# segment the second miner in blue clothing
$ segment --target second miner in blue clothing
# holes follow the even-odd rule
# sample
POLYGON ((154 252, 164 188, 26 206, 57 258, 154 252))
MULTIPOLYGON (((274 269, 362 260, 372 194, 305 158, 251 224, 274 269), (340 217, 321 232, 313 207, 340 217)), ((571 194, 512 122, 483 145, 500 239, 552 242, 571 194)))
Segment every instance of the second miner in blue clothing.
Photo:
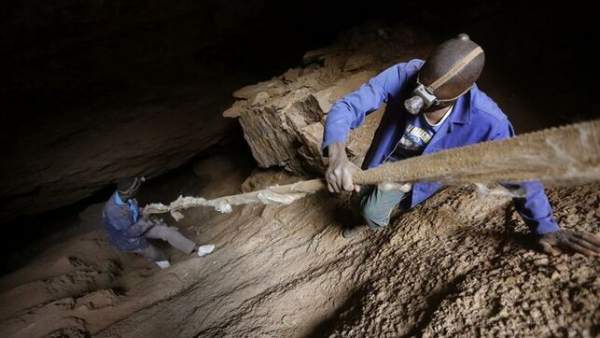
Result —
POLYGON ((191 240, 182 235, 176 227, 170 227, 163 220, 146 218, 141 215, 141 211, 135 198, 144 179, 135 177, 121 180, 118 184, 117 190, 106 203, 103 212, 103 219, 110 243, 118 249, 125 252, 131 252, 140 254, 163 269, 169 267, 170 263, 166 255, 158 248, 148 241, 148 239, 159 239, 167 242, 179 250, 189 254, 195 253, 201 257, 215 250, 213 244, 198 246, 191 240))
MULTIPOLYGON (((484 54, 481 47, 469 39, 465 33, 437 46, 426 61, 416 59, 390 67, 353 92, 336 102, 327 115, 322 147, 329 153, 329 166, 325 176, 330 192, 360 190, 352 181, 352 173, 359 169, 348 160, 345 149, 349 131, 360 126, 367 114, 376 110, 385 103, 386 109, 363 164, 363 169, 373 168, 387 161, 396 161, 412 157, 476 143, 513 137, 514 133, 511 123, 497 105, 475 85, 484 65, 484 54)), ((524 197, 514 198, 515 207, 545 251, 555 255, 563 249, 573 250, 589 255, 600 255, 600 236, 586 232, 560 229, 552 214, 552 209, 540 183, 533 181, 509 185, 522 188, 525 193, 524 197)), ((433 195, 443 186, 437 183, 417 182, 413 184, 402 184, 395 182, 361 189, 361 213, 370 229, 380 229, 388 225, 393 211, 398 207, 411 208, 433 195)), ((344 237, 351 237, 362 229, 358 227, 343 230, 344 237)))

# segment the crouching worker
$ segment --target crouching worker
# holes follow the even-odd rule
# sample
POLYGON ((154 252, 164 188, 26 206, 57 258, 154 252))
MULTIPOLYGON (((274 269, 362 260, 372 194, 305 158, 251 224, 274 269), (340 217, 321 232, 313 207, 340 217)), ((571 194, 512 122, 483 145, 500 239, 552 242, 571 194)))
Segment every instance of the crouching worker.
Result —
POLYGON ((168 268, 170 264, 167 256, 159 249, 146 239, 159 239, 167 242, 174 247, 188 254, 195 254, 203 256, 212 252, 214 248, 213 244, 199 246, 195 243, 181 234, 176 227, 169 227, 163 220, 144 218, 135 197, 144 179, 135 177, 122 180, 118 183, 117 190, 106 203, 103 212, 103 219, 110 243, 121 251, 137 253, 156 264, 162 269, 168 268))

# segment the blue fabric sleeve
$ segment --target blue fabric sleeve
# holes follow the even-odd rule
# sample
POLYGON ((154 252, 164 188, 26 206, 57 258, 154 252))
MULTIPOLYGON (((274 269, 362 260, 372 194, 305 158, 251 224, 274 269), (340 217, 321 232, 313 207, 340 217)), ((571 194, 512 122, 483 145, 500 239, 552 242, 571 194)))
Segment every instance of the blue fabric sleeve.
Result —
MULTIPOLYGON (((558 231, 559 227, 552 214, 552 208, 544 191, 543 185, 537 181, 529 181, 516 184, 505 184, 505 186, 512 188, 522 188, 525 192, 525 198, 514 198, 513 201, 517 211, 533 233, 540 235, 553 232, 558 231)), ((514 131, 512 126, 508 120, 504 120, 495 124, 491 140, 499 140, 509 138, 514 136, 514 131)))
POLYGON ((140 217, 140 211, 136 200, 131 200, 126 203, 120 199, 117 193, 115 193, 108 202, 103 214, 104 222, 108 224, 113 229, 112 232, 116 235, 128 238, 133 238, 142 236, 148 229, 155 224, 151 221, 140 217))
POLYGON ((366 115, 378 109, 382 104, 387 102, 394 93, 397 93, 405 82, 407 77, 406 67, 407 63, 400 63, 389 68, 372 78, 358 89, 339 100, 334 104, 327 115, 322 146, 323 149, 332 144, 340 142, 347 142, 347 139, 349 131, 361 125, 364 121, 366 115))
POLYGON ((110 208, 103 213, 105 223, 109 224, 113 228, 118 231, 124 231, 132 224, 128 217, 123 217, 123 212, 116 208, 110 208))

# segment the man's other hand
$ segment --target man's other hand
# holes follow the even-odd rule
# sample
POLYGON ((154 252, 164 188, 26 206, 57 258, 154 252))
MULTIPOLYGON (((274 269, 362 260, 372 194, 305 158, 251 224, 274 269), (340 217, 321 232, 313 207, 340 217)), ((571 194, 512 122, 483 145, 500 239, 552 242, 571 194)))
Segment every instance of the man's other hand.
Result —
POLYGON ((563 229, 556 232, 550 233, 543 235, 539 238, 539 243, 545 252, 552 255, 557 255, 566 250, 571 251, 578 252, 588 256, 600 256, 600 236, 588 232, 563 229))
POLYGON ((360 186, 353 184, 352 176, 355 172, 361 170, 357 166, 348 160, 345 149, 345 143, 335 143, 328 146, 329 156, 329 165, 326 171, 325 176, 327 182, 328 190, 333 193, 339 193, 343 191, 354 191, 358 192, 360 190, 360 186))

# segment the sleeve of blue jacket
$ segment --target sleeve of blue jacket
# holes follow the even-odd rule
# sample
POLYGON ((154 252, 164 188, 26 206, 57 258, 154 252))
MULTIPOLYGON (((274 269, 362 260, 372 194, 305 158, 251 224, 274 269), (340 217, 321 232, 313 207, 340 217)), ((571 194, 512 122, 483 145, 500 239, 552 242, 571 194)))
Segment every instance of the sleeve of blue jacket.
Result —
POLYGON ((148 229, 154 225, 152 221, 139 216, 139 214, 135 216, 128 207, 124 205, 118 205, 112 196, 108 203, 108 205, 103 212, 104 222, 108 224, 117 233, 126 238, 133 238, 142 236, 148 229))
POLYGON ((383 103, 387 103, 394 93, 398 93, 402 87, 406 82, 408 75, 407 69, 417 69, 423 62, 419 60, 413 60, 409 62, 397 64, 385 70, 376 76, 372 78, 358 89, 339 100, 334 104, 327 115, 323 140, 322 147, 324 149, 331 144, 342 142, 347 142, 348 133, 352 129, 359 127, 364 121, 366 115, 378 109, 383 103))
MULTIPOLYGON (((552 208, 544 191, 543 185, 537 181, 530 181, 517 184, 505 184, 511 187, 519 187, 525 191, 525 198, 514 198, 513 201, 517 211, 533 233, 540 235, 553 232, 558 231, 559 227, 552 215, 552 208)), ((492 140, 499 140, 509 138, 514 136, 514 129, 509 121, 505 119, 504 123, 498 123, 495 127, 495 131, 492 140)))

